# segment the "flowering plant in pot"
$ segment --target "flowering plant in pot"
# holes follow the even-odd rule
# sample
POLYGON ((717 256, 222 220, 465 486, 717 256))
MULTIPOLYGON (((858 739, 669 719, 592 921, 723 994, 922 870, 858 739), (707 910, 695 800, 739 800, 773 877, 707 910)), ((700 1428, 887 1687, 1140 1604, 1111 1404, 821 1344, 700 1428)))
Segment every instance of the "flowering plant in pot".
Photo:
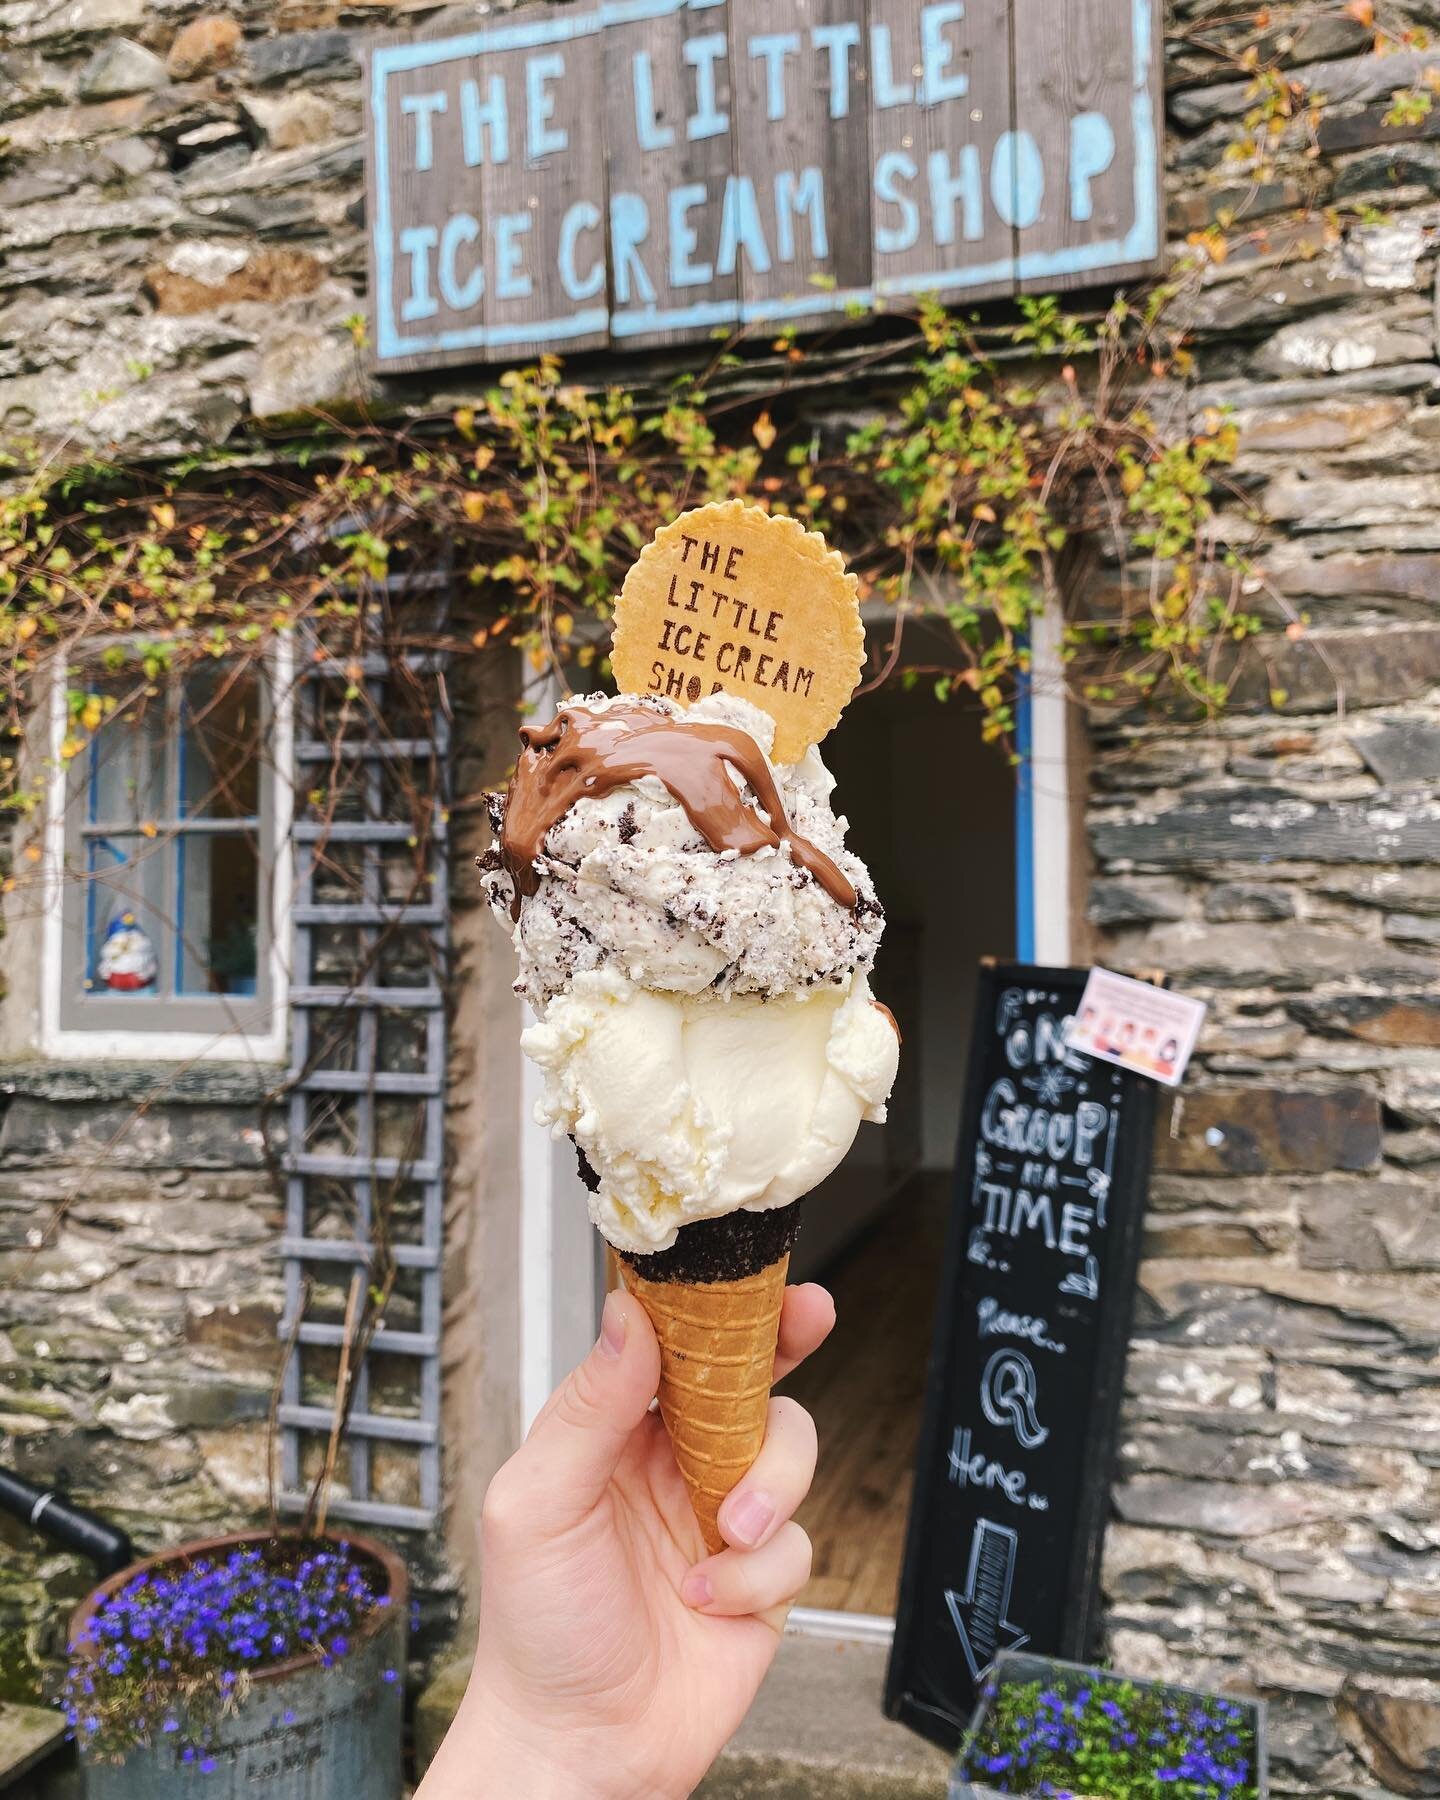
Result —
POLYGON ((303 1793, 318 1800, 397 1800, 401 1790, 402 1679, 408 1585, 404 1564, 383 1546, 356 1536, 249 1533, 192 1543, 134 1564, 96 1588, 72 1621, 63 1703, 81 1755, 90 1800, 156 1800, 191 1790, 203 1776, 207 1800, 260 1792, 276 1797, 303 1793))
POLYGON ((986 1679, 950 1784, 951 1800, 999 1800, 1000 1796, 1032 1796, 1039 1800, 1265 1800, 1268 1790, 1263 1703, 1114 1676, 1093 1668, 1016 1653, 1002 1654, 986 1679))

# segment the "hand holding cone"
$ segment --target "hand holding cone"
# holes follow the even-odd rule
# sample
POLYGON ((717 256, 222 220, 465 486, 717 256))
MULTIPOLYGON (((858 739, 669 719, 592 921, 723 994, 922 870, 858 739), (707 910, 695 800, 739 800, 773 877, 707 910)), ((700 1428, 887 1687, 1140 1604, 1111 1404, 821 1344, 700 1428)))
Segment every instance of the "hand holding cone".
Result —
POLYGON ((737 501, 695 509, 663 528, 632 569, 617 606, 612 665, 625 693, 568 703, 551 724, 522 732, 526 749, 504 802, 491 807, 501 850, 481 862, 494 912, 513 927, 525 991, 541 1016, 522 1041, 547 1078, 536 1116, 577 1141, 594 1219, 618 1254, 625 1288, 645 1307, 661 1346, 659 1405, 708 1550, 722 1550, 717 1512, 754 1461, 764 1439, 785 1281, 802 1197, 840 1162, 862 1119, 882 1120, 898 1054, 890 1020, 872 1003, 867 980, 884 918, 863 864, 845 846, 823 766, 810 750, 835 722, 858 680, 864 648, 855 579, 815 533, 737 501))

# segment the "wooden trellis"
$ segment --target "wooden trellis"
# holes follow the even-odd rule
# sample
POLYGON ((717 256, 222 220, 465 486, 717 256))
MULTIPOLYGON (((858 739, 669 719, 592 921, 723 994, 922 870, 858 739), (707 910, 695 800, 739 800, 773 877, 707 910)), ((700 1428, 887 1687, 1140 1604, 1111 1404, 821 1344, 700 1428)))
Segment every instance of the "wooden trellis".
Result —
POLYGON ((446 899, 450 739, 440 652, 390 649, 392 607, 442 616, 449 571, 431 570, 378 582, 367 590, 364 654, 336 653, 312 638, 296 686, 294 897, 292 912, 292 1057, 286 1153, 285 1314, 281 1330, 290 1346, 278 1411, 281 1509, 302 1513, 334 1426, 337 1377, 352 1362, 353 1397, 327 1503, 328 1517, 404 1528, 429 1529, 440 1508, 441 1271, 444 1200, 445 977, 449 947, 446 899), (356 1362, 351 1358, 358 1299, 386 1292, 391 1292, 356 1362))

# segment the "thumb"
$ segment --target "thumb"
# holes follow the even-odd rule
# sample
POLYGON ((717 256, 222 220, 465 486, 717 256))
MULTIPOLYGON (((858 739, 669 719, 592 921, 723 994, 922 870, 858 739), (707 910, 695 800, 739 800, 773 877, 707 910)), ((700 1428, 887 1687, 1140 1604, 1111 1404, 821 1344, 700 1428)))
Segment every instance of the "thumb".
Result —
POLYGON ((620 1289, 606 1294, 599 1337, 589 1354, 546 1402, 515 1461, 524 1465, 527 1487, 533 1490, 533 1522, 544 1531, 563 1529, 579 1521, 595 1506, 612 1476, 629 1439, 645 1417, 659 1385, 660 1355, 653 1329, 641 1303, 620 1289))

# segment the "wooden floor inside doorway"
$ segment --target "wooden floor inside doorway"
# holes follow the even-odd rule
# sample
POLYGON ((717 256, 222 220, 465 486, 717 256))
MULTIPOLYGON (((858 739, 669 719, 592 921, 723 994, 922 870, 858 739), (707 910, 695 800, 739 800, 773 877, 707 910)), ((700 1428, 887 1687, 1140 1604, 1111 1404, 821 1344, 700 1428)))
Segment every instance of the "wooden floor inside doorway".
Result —
POLYGON ((894 1613, 933 1313, 940 1269, 950 1176, 938 1174, 915 1177, 890 1205, 882 1222, 840 1257, 823 1278, 837 1300, 837 1325, 827 1345, 782 1385, 815 1416, 821 1449, 816 1481, 798 1516, 815 1545, 812 1579, 798 1600, 801 1606, 881 1615, 894 1613))

